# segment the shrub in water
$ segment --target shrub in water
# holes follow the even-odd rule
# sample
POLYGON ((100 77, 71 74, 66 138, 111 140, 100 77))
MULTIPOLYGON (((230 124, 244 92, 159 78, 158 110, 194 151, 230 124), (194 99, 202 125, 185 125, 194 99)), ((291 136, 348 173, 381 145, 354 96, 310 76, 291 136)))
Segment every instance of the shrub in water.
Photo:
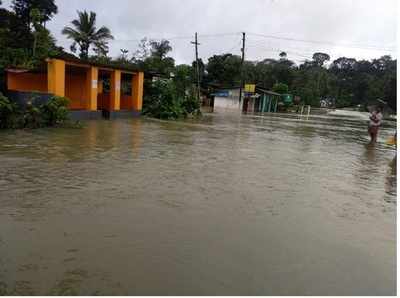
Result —
POLYGON ((26 107, 24 115, 24 127, 29 128, 38 128, 43 126, 44 124, 41 113, 40 108, 39 108, 31 103, 33 102, 29 102, 26 107))
POLYGON ((54 96, 45 104, 41 105, 40 110, 43 119, 44 125, 48 126, 52 126, 56 125, 61 124, 67 120, 68 120, 68 111, 69 99, 62 97, 54 96))
POLYGON ((16 103, 12 102, 0 92, 0 128, 17 128, 22 125, 21 120, 21 114, 16 103))
POLYGON ((153 117, 163 119, 176 119, 183 118, 198 111, 199 111, 199 104, 195 98, 195 97, 178 92, 176 86, 173 81, 167 80, 159 80, 154 82, 147 92, 143 104, 143 114, 153 117))
POLYGON ((67 98, 54 96, 46 103, 39 106, 35 102, 37 97, 33 97, 30 102, 27 103, 25 110, 24 110, 16 104, 0 93, 0 128, 37 128, 45 126, 53 126, 63 124, 68 118, 68 107, 69 101, 67 98))
POLYGON ((182 102, 182 106, 184 110, 187 115, 199 115, 201 114, 200 109, 200 104, 197 98, 196 94, 196 90, 193 88, 192 88, 189 93, 190 94, 185 96, 185 100, 182 102))

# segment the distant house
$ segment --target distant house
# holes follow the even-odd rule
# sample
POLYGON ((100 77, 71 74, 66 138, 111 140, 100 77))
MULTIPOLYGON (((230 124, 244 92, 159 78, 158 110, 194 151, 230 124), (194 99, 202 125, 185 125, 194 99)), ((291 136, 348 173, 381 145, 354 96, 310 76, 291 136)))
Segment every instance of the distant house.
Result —
POLYGON ((278 108, 278 104, 281 100, 281 94, 277 93, 261 88, 257 87, 255 93, 247 93, 242 90, 242 100, 239 102, 240 88, 236 86, 235 88, 221 89, 211 94, 213 96, 214 110, 218 111, 232 111, 255 112, 276 112, 278 108))
POLYGON ((254 109, 252 109, 256 112, 277 112, 278 110, 278 106, 280 103, 282 99, 282 95, 278 93, 274 92, 261 88, 256 87, 256 93, 260 95, 258 103, 255 100, 254 104, 254 109))
POLYGON ((239 94, 240 88, 233 88, 229 89, 225 89, 219 90, 211 94, 213 96, 214 100, 214 110, 233 110, 240 111, 243 103, 244 102, 240 103, 239 100, 239 94))

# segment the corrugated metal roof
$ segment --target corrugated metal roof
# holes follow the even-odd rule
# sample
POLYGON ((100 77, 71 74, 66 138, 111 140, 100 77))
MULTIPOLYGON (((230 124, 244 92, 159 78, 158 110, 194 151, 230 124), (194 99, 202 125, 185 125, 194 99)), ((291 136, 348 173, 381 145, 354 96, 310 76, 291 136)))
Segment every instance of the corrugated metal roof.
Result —
POLYGON ((281 94, 271 91, 267 90, 262 88, 256 87, 256 92, 267 94, 277 96, 281 96, 281 94))

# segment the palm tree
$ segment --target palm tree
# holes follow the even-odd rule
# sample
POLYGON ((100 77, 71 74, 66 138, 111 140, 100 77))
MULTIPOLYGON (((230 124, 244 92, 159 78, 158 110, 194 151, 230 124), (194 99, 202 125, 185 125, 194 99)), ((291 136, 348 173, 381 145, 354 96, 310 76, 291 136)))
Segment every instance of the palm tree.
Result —
POLYGON ((111 34, 110 30, 104 26, 97 30, 96 25, 96 13, 90 11, 90 15, 87 11, 77 11, 79 19, 75 19, 71 22, 74 28, 67 26, 62 30, 62 34, 66 35, 70 39, 74 41, 70 48, 74 53, 76 50, 76 46, 79 45, 80 49, 80 57, 83 59, 87 59, 90 46, 94 45, 98 47, 106 47, 107 41, 114 38, 111 34))

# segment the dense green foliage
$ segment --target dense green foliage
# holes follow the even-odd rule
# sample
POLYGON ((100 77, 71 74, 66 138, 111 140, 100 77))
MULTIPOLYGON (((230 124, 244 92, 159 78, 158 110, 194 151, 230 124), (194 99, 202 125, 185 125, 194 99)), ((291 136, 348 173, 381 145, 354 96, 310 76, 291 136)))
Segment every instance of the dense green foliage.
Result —
POLYGON ((187 94, 181 92, 173 80, 158 80, 152 84, 145 95, 144 100, 143 114, 160 119, 176 119, 185 118, 191 115, 198 115, 200 112, 200 108, 199 103, 195 97, 194 92, 190 92, 187 94))
POLYGON ((42 20, 42 24, 50 20, 58 11, 57 7, 53 0, 12 0, 12 7, 15 13, 22 21, 26 26, 29 26, 32 20, 31 19, 32 15, 31 13, 33 9, 37 9, 42 16, 43 16, 42 20))
POLYGON ((272 91, 282 94, 287 94, 289 92, 289 88, 287 84, 281 83, 277 83, 273 86, 272 91))
POLYGON ((63 97, 59 97, 55 96, 50 99, 47 103, 40 106, 40 110, 44 124, 44 125, 49 126, 53 126, 64 123, 68 118, 68 111, 69 99, 63 97))
POLYGON ((137 65, 142 69, 146 71, 168 76, 174 71, 175 63, 174 59, 167 55, 173 50, 168 40, 155 41, 144 38, 139 45, 139 49, 135 52, 132 58, 128 63, 133 63, 137 65))
POLYGON ((194 86, 195 78, 194 66, 184 65, 175 66, 175 62, 173 58, 169 57, 168 54, 172 49, 168 40, 155 41, 150 41, 143 39, 140 44, 138 50, 129 62, 126 57, 120 57, 121 61, 123 59, 128 63, 134 63, 146 71, 164 79, 159 79, 154 82, 148 80, 145 82, 144 91, 143 113, 149 116, 162 119, 179 119, 200 114, 200 104, 196 97, 194 86))
POLYGON ((55 45, 55 40, 50 33, 45 27, 45 22, 49 21, 57 11, 57 7, 54 3, 54 0, 14 0, 12 3, 12 10, 8 10, 4 8, 0 8, 0 73, 8 66, 13 66, 34 67, 43 62, 43 60, 49 56, 57 54, 60 49, 55 45))
POLYGON ((12 102, 6 97, 1 93, 0 94, 0 129, 9 128, 17 128, 22 122, 20 118, 20 113, 16 104, 12 102))
POLYGON ((4 129, 7 128, 35 128, 55 126, 65 124, 68 119, 68 108, 69 101, 67 98, 54 96, 47 102, 45 104, 37 105, 34 98, 30 101, 24 109, 12 102, 6 97, 0 93, 0 128, 4 129))

